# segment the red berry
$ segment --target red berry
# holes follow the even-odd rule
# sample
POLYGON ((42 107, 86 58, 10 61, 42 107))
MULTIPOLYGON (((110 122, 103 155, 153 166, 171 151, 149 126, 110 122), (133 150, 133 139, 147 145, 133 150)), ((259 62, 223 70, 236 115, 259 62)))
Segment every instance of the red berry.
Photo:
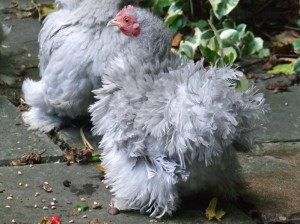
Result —
POLYGON ((54 216, 48 219, 48 221, 52 224, 62 224, 62 223, 59 216, 55 215, 54 216))

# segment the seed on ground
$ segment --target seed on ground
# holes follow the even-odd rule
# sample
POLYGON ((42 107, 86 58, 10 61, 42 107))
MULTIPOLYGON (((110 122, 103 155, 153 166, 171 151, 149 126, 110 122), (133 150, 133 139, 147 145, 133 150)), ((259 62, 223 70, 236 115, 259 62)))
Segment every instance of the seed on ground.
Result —
POLYGON ((19 184, 19 186, 22 186, 23 185, 21 181, 19 184))
POLYGON ((56 206, 51 206, 51 209, 56 209, 56 206))
POLYGON ((7 196, 7 200, 13 200, 13 197, 9 196, 8 198, 7 196))
POLYGON ((11 206, 9 205, 4 206, 7 208, 11 208, 11 206))
POLYGON ((88 216, 87 215, 83 215, 82 218, 87 218, 88 216))
POLYGON ((36 203, 34 206, 34 208, 37 208, 38 207, 36 203))
POLYGON ((69 223, 74 223, 74 220, 70 220, 69 223))
POLYGON ((83 202, 85 202, 87 200, 84 198, 79 199, 83 202))
POLYGON ((19 174, 17 175, 22 175, 22 172, 20 171, 16 172, 19 174))
POLYGON ((35 197, 39 196, 40 194, 41 193, 37 192, 35 193, 35 197))
POLYGON ((43 210, 48 210, 48 208, 49 207, 45 206, 44 205, 43 210))
POLYGON ((28 184, 25 184, 26 189, 28 186, 28 184))

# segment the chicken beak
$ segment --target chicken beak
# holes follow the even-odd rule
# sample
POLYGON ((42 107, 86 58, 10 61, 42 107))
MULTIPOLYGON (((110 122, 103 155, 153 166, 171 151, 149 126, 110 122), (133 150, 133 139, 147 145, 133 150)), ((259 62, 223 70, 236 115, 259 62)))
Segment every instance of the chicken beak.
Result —
POLYGON ((116 26, 120 26, 121 25, 119 21, 115 19, 110 20, 107 24, 107 27, 116 26))

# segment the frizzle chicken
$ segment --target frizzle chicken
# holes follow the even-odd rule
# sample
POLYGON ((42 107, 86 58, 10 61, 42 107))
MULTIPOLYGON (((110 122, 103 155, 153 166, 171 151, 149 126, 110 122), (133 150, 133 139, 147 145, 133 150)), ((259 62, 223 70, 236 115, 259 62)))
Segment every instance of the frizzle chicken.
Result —
POLYGON ((130 40, 127 45, 108 65, 103 76, 103 87, 94 91, 97 101, 89 109, 92 115, 93 129, 94 134, 103 136, 100 146, 103 150, 103 159, 102 164, 106 168, 105 183, 109 185, 113 194, 112 205, 121 210, 133 209, 157 218, 170 214, 177 209, 180 203, 180 197, 204 191, 208 191, 217 196, 229 198, 236 198, 246 185, 241 175, 234 147, 236 143, 250 149, 254 144, 256 130, 261 128, 261 124, 265 122, 265 114, 268 110, 264 97, 252 86, 244 92, 237 92, 229 80, 239 79, 241 73, 228 67, 204 69, 202 62, 195 63, 186 61, 170 52, 171 36, 161 20, 145 9, 129 6, 118 13, 115 18, 109 22, 107 26, 117 26, 120 31, 119 35, 129 36, 130 40))
POLYGON ((116 52, 120 51, 128 39, 125 35, 121 36, 115 31, 108 30, 106 23, 126 4, 133 1, 125 0, 55 0, 59 10, 49 15, 46 19, 39 35, 39 39, 40 49, 39 54, 40 64, 39 62, 41 81, 34 81, 30 79, 25 80, 22 87, 25 100, 31 107, 30 111, 23 113, 24 122, 29 125, 29 129, 38 129, 42 131, 47 132, 66 123, 71 119, 74 119, 88 114, 87 109, 93 100, 93 96, 91 90, 101 87, 101 75, 106 64, 116 52))

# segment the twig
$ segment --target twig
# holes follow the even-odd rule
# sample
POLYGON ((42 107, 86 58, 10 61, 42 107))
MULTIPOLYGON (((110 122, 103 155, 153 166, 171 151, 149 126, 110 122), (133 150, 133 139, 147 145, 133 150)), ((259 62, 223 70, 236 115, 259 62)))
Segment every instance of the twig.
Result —
POLYGON ((300 28, 288 26, 285 25, 284 28, 287 29, 291 30, 300 31, 300 28))
POLYGON ((190 4, 191 14, 192 18, 194 18, 194 9, 193 2, 194 1, 190 0, 190 4))
POLYGON ((89 150, 90 148, 92 152, 94 150, 92 145, 91 145, 87 139, 84 134, 83 129, 84 126, 83 125, 80 129, 80 134, 83 142, 85 146, 89 148, 89 150))
POLYGON ((242 65, 238 67, 244 69, 246 68, 260 63, 264 60, 263 59, 259 59, 259 60, 254 61, 248 64, 242 65))
POLYGON ((296 58, 296 60, 299 56, 295 54, 275 54, 275 55, 278 59, 279 57, 284 58, 296 58))

